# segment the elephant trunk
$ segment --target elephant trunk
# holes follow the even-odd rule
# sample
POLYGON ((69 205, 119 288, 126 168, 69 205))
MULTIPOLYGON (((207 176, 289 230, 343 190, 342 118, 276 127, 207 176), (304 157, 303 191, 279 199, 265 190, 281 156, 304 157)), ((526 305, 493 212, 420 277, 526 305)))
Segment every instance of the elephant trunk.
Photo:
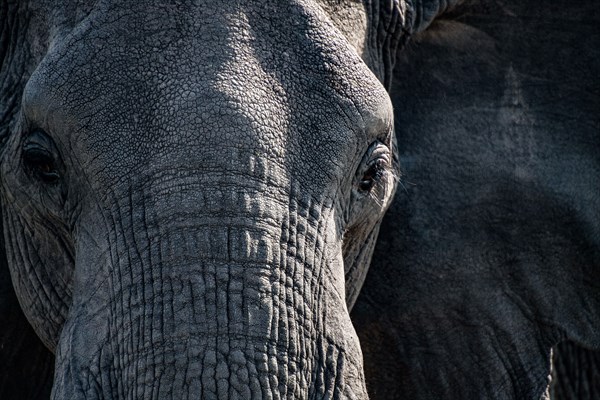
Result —
POLYGON ((327 234, 331 209, 302 201, 261 203, 256 194, 212 193, 212 199, 205 197, 195 209, 203 211, 181 214, 179 204, 192 201, 183 190, 176 200, 153 196, 153 206, 136 210, 123 205, 113 219, 117 228, 110 237, 104 268, 109 277, 80 285, 89 289, 75 294, 69 322, 65 325, 59 346, 54 399, 104 398, 149 399, 221 398, 226 399, 305 398, 365 398, 361 355, 355 334, 345 311, 345 299, 331 271, 337 269, 343 272, 340 255, 332 258, 328 251, 327 234))

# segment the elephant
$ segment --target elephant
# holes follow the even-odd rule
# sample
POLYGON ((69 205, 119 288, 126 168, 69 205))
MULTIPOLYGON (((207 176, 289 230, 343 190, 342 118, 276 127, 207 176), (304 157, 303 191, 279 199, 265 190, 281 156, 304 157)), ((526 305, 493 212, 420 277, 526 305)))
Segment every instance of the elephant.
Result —
POLYGON ((0 331, 2 398, 331 398, 436 398, 539 398, 547 386, 551 348, 566 338, 595 349, 598 295, 593 289, 598 257, 593 215, 599 209, 592 190, 598 161, 594 157, 597 93, 592 73, 597 65, 597 38, 587 25, 572 30, 583 46, 572 51, 562 29, 554 32, 543 22, 565 9, 564 22, 596 20, 593 5, 547 8, 496 1, 370 0, 201 1, 65 2, 7 0, 0 7, 0 190, 6 258, 0 265, 0 322, 11 329, 0 331), (540 95, 521 82, 540 85, 544 99, 552 100, 550 78, 584 55, 574 79, 558 86, 579 123, 568 137, 574 143, 556 142, 568 132, 564 114, 545 113, 556 103, 524 103, 522 97, 540 95), (518 53, 517 46, 529 36, 544 44, 537 55, 552 59, 555 47, 566 52, 557 64, 528 76, 532 56, 518 53), (589 155, 577 171, 564 171, 565 163, 552 158, 558 148, 589 155), (557 126, 546 138, 530 116, 557 126), (489 32, 497 27, 510 28, 497 37, 489 32), (534 138, 551 140, 538 149, 534 138))
POLYGON ((546 2, 486 0, 462 5, 433 23, 428 30, 413 35, 405 49, 398 53, 392 92, 403 182, 383 222, 372 265, 352 314, 364 354, 367 383, 372 399, 540 399, 547 394, 551 374, 550 392, 554 399, 600 399, 600 148, 600 8, 596 2, 555 0, 546 2))
MULTIPOLYGON (((249 398, 367 399, 361 350, 349 313, 363 283, 383 215, 393 198, 400 173, 395 142, 392 104, 388 93, 395 56, 414 30, 426 25, 452 3, 437 1, 244 0, 225 2, 183 0, 9 1, 1 3, 0 196, 6 260, 15 294, 29 324, 55 358, 51 399, 249 398)), ((21 349, 32 341, 24 334, 21 349)))

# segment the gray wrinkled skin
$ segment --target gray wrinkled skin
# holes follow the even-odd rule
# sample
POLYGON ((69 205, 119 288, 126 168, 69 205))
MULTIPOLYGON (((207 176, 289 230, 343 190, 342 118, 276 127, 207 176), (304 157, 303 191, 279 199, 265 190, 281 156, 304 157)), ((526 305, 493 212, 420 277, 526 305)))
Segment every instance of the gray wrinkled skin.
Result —
POLYGON ((372 399, 495 399, 538 400, 546 392, 551 371, 551 348, 555 348, 554 394, 558 400, 600 399, 598 354, 583 349, 600 349, 600 79, 600 9, 595 1, 570 2, 559 0, 544 2, 487 0, 465 4, 432 24, 427 31, 415 35, 398 57, 392 94, 405 190, 399 189, 383 223, 370 272, 352 313, 363 351, 368 388, 372 399), (579 349, 565 343, 555 346, 566 339, 579 344, 579 349))
POLYGON ((15 291, 25 315, 45 345, 57 355, 52 399, 323 398, 366 399, 361 350, 348 314, 365 276, 381 219, 394 194, 399 171, 395 153, 391 102, 385 88, 391 78, 391 61, 417 15, 407 4, 394 2, 258 1, 213 2, 105 1, 90 2, 13 1, 3 2, 0 83, 1 195, 6 254, 15 291))

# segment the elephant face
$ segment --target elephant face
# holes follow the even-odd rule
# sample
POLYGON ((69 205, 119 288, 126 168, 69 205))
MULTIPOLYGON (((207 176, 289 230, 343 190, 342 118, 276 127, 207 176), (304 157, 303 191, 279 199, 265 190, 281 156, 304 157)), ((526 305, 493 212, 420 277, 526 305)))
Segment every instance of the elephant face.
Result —
POLYGON ((361 5, 344 5, 344 13, 334 14, 340 5, 302 1, 181 3, 100 1, 93 4, 56 5, 50 2, 4 6, 2 17, 10 29, 3 31, 0 118, 2 131, 1 187, 5 244, 15 289, 26 315, 40 337, 57 354, 54 399, 218 397, 222 398, 319 397, 365 398, 361 351, 347 312, 363 280, 383 213, 393 195, 398 172, 394 152, 391 103, 384 87, 386 43, 398 43, 398 38, 381 39, 381 31, 370 26, 391 10, 365 11, 361 5))

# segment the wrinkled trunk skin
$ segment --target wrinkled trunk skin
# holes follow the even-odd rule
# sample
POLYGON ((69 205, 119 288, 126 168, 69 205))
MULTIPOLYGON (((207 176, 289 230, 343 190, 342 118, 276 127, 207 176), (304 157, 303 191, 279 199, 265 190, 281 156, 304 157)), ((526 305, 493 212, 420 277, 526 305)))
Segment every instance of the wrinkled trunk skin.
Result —
POLYGON ((328 259, 325 251, 332 211, 299 196, 286 207, 285 201, 268 203, 259 201, 264 195, 255 190, 210 188, 206 183, 203 198, 198 199, 190 188, 193 184, 173 190, 155 187, 148 193, 132 192, 124 204, 116 204, 112 217, 123 224, 109 235, 109 249, 103 262, 110 275, 88 299, 75 300, 74 317, 64 328, 59 347, 54 399, 84 399, 120 398, 124 399, 181 398, 263 399, 268 398, 364 398, 361 356, 354 334, 349 320, 339 316, 339 310, 344 308, 343 292, 333 290, 338 283, 330 273, 338 259, 328 259), (180 212, 177 205, 196 202, 195 211, 180 212), (104 332, 107 339, 99 341, 98 332, 104 332), (108 293, 99 301, 99 293, 108 293))

